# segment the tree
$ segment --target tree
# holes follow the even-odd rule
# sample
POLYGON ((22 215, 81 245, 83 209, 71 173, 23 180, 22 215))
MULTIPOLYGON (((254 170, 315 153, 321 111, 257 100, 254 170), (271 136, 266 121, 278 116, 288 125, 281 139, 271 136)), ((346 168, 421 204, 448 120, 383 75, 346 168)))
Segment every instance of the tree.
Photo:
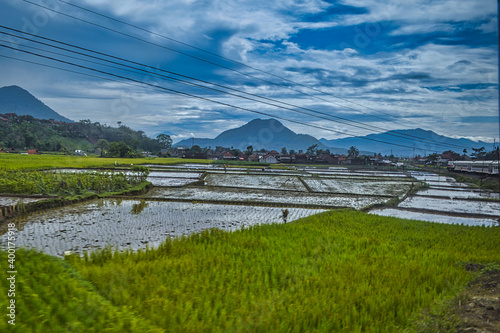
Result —
POLYGON ((100 139, 97 143, 97 145, 100 149, 100 154, 102 158, 106 152, 109 148, 109 144, 107 140, 103 139, 100 139))
POLYGON ((289 152, 290 155, 296 155, 296 154, 295 150, 291 149, 289 152))
POLYGON ((172 146, 173 141, 169 135, 163 134, 159 134, 156 138, 164 148, 165 149, 170 149, 172 146))
POLYGON ((245 149, 247 149, 246 152, 247 155, 252 155, 253 153, 253 147, 254 146, 250 145, 245 149))
POLYGON ((472 148, 474 152, 471 154, 473 158, 479 159, 484 158, 486 154, 485 151, 485 147, 480 147, 482 148, 472 148))
POLYGON ((433 163, 435 163, 436 162, 439 155, 436 153, 432 153, 434 154, 430 154, 428 157, 428 160, 433 163))
POLYGON ((286 148, 287 147, 283 147, 281 150, 281 154, 284 155, 288 155, 288 152, 286 148))
POLYGON ((316 153, 318 144, 315 144, 307 148, 306 154, 311 155, 315 155, 316 153))
POLYGON ((355 157, 359 156, 359 151, 355 146, 351 146, 348 151, 348 156, 351 157, 355 157))
POLYGON ((453 155, 454 154, 458 154, 452 150, 448 150, 446 151, 445 151, 441 154, 453 155))
POLYGON ((200 153, 202 152, 202 148, 198 145, 193 145, 190 149, 191 152, 196 153, 200 153))
POLYGON ((491 152, 485 154, 484 159, 487 160, 492 160, 497 161, 499 160, 500 148, 500 147, 495 148, 497 149, 491 151, 491 152))
POLYGON ((124 143, 122 142, 112 142, 109 147, 108 155, 111 157, 133 157, 135 154, 132 148, 124 143))

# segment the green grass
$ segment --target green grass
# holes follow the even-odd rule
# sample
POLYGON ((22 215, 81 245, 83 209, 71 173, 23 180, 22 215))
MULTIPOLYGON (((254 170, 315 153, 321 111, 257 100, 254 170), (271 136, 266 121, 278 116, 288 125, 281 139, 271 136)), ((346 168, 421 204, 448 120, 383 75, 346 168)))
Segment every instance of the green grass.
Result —
MULTIPOLYGON (((166 242, 159 249, 128 253, 113 252, 108 249, 86 258, 70 257, 65 263, 34 252, 18 251, 20 284, 18 321, 27 331, 40 332, 65 331, 69 324, 89 332, 103 330, 118 331, 125 326, 141 325, 144 331, 160 328, 166 332, 399 332, 409 327, 421 312, 457 294, 475 275, 464 268, 463 263, 475 262, 484 264, 500 262, 500 228, 472 227, 429 223, 376 216, 354 211, 333 211, 286 224, 264 225, 230 233, 216 230, 166 242)), ((5 309, 6 293, 3 289, 0 295, 0 306, 5 309)), ((6 320, 0 322, 0 331, 4 330, 6 320)), ((0 257, 6 258, 6 252, 0 252, 0 257)))
MULTIPOLYGON (((32 251, 20 250, 16 254, 16 267, 17 271, 15 296, 16 312, 15 326, 6 322, 11 319, 6 316, 9 298, 7 296, 9 287, 3 277, 0 286, 0 303, 4 314, 0 324, 0 332, 83 332, 162 332, 148 322, 146 318, 137 317, 132 310, 126 307, 117 307, 101 296, 90 283, 82 277, 67 263, 60 259, 32 251)), ((6 252, 1 252, 2 261, 6 263, 6 252)), ((4 264, 1 268, 6 268, 4 264)))
POLYGON ((180 158, 104 158, 88 156, 52 155, 31 155, 9 154, 0 154, 0 170, 34 170, 60 168, 87 168, 114 167, 116 162, 118 166, 127 166, 141 164, 160 164, 165 165, 183 163, 202 163, 206 164, 214 162, 210 160, 184 159, 180 158))

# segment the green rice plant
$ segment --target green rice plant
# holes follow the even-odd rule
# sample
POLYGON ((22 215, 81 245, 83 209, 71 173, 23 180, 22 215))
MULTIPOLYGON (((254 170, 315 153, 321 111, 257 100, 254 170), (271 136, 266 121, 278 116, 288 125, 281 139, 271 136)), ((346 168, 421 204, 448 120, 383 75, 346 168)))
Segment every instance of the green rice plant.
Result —
POLYGON ((287 224, 261 225, 230 233, 214 230, 191 236, 166 241, 159 248, 142 250, 135 252, 114 252, 110 250, 94 253, 82 259, 72 258, 71 263, 98 291, 116 307, 128 307, 136 316, 149 319, 152 324, 169 332, 217 332, 224 331, 247 332, 398 332, 407 327, 424 310, 455 294, 474 277, 474 273, 466 270, 459 262, 495 263, 500 261, 500 230, 496 228, 443 225, 375 216, 353 211, 336 211, 317 215, 287 224))
POLYGON ((0 155, 0 170, 35 170, 59 168, 97 168, 104 167, 106 168, 118 166, 119 167, 143 164, 153 164, 166 165, 182 163, 189 163, 208 164, 214 162, 211 160, 185 159, 179 158, 105 158, 86 156, 54 155, 45 154, 39 155, 2 154, 1 154, 0 155))
MULTIPOLYGON (((126 307, 116 307, 103 297, 83 278, 69 265, 62 260, 30 250, 17 249, 16 254, 16 288, 14 297, 7 297, 9 286, 6 279, 2 279, 0 286, 0 306, 5 310, 11 299, 15 300, 16 310, 15 325, 9 324, 6 318, 0 321, 0 332, 121 332, 160 332, 164 331, 152 325, 146 318, 138 318, 126 307)), ((7 252, 0 251, 0 256, 5 263, 7 259, 7 252)))
POLYGON ((75 173, 67 173, 40 171, 10 171, 0 170, 0 193, 21 194, 67 195, 80 194, 87 192, 101 193, 127 189, 135 185, 144 178, 142 175, 129 177, 121 172, 110 172, 98 171, 75 173))

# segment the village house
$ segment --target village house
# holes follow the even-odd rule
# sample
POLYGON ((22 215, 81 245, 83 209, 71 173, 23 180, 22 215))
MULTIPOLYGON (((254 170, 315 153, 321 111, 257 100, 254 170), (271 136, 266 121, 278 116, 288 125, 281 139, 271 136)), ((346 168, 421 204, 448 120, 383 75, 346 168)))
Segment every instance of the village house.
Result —
POLYGON ((277 158, 270 153, 266 155, 261 158, 260 162, 274 164, 278 163, 278 162, 277 158))
POLYGON ((237 159, 236 156, 235 156, 229 152, 223 152, 222 155, 222 159, 225 160, 235 160, 237 159))
POLYGON ((319 154, 316 158, 315 163, 322 164, 333 164, 337 162, 337 160, 329 154, 319 154))
POLYGON ((443 166, 447 166, 448 164, 448 162, 458 160, 456 159, 460 158, 460 154, 452 152, 448 153, 444 153, 437 156, 436 160, 436 164, 443 166))
POLYGON ((251 155, 250 155, 248 159, 249 161, 256 162, 260 162, 261 160, 266 154, 260 153, 255 153, 251 155))
POLYGON ((280 163, 291 163, 295 160, 293 155, 279 155, 277 158, 280 163))
POLYGON ((243 153, 241 153, 238 157, 237 159, 241 161, 248 161, 249 157, 249 156, 243 153))
MULTIPOLYGON (((177 148, 172 148, 170 151, 170 156, 173 157, 183 157, 186 149, 183 147, 175 147, 177 148)), ((163 157, 164 156, 168 155, 169 151, 166 149, 161 149, 161 153, 163 157)))
POLYGON ((295 162, 298 163, 308 163, 309 161, 308 155, 304 154, 296 154, 295 157, 295 162))

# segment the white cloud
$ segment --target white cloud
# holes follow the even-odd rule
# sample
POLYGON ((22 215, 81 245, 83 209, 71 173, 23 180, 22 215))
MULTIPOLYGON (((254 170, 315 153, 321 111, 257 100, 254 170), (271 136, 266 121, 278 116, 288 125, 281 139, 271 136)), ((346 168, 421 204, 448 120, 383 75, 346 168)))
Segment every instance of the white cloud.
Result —
MULTIPOLYGON (((496 4, 489 0, 466 1, 456 0, 419 0, 411 1, 391 0, 341 1, 346 5, 368 8, 366 14, 344 15, 328 21, 310 22, 303 17, 322 12, 332 4, 318 0, 240 1, 151 1, 127 0, 116 2, 104 0, 84 0, 85 6, 104 12, 123 20, 244 62, 250 65, 325 92, 329 95, 297 86, 292 88, 312 95, 308 96, 283 87, 270 85, 220 69, 215 70, 205 63, 198 63, 157 48, 148 48, 136 41, 123 42, 123 48, 110 50, 122 56, 154 65, 161 63, 176 71, 193 73, 208 80, 214 80, 248 92, 282 100, 290 104, 327 111, 339 115, 368 122, 389 129, 420 127, 474 136, 475 126, 461 123, 462 117, 473 114, 478 116, 489 115, 496 109, 496 89, 460 89, 465 85, 497 82, 496 49, 491 47, 427 44, 404 50, 404 44, 395 52, 381 48, 378 53, 366 55, 362 51, 347 47, 342 50, 310 49, 289 41, 289 37, 301 29, 322 29, 333 26, 363 24, 374 33, 387 27, 382 21, 391 21, 400 26, 392 35, 422 34, 438 31, 454 32, 453 22, 485 20, 479 29, 485 32, 493 32, 496 28, 496 4), (370 114, 399 121, 382 123, 370 114), (408 78, 412 74, 421 78, 408 78)), ((114 125, 118 119, 129 126, 155 130, 160 125, 181 136, 197 130, 196 135, 212 137, 231 126, 240 125, 249 119, 261 116, 204 101, 114 82, 96 81, 39 67, 27 66, 12 67, 11 62, 3 62, 0 85, 18 84, 25 87, 63 115, 76 120, 86 118, 114 125), (188 130, 180 125, 192 126, 188 130)), ((318 123, 340 131, 345 134, 333 134, 290 125, 292 129, 304 133, 314 131, 326 137, 353 133, 360 130, 298 114, 230 96, 217 96, 207 92, 205 96, 226 103, 274 115, 318 123)), ((65 39, 86 45, 87 41, 75 35, 64 35, 65 30, 62 24, 57 31, 65 39)), ((251 72, 255 76, 282 83, 279 79, 238 67, 238 70, 251 72)), ((168 46, 181 47, 158 37, 149 36, 154 41, 168 46)), ((102 48, 107 46, 109 35, 96 33, 96 40, 102 37, 102 48)), ((493 136, 499 135, 492 124, 484 133, 493 136)), ((65 10, 85 15, 65 5, 65 10)), ((89 14, 84 14, 93 20, 105 22, 89 14)), ((379 33, 376 38, 383 38, 385 34, 379 33)), ((194 50, 182 46, 188 53, 194 50)), ((176 86, 183 90, 189 90, 183 86, 176 86)))

